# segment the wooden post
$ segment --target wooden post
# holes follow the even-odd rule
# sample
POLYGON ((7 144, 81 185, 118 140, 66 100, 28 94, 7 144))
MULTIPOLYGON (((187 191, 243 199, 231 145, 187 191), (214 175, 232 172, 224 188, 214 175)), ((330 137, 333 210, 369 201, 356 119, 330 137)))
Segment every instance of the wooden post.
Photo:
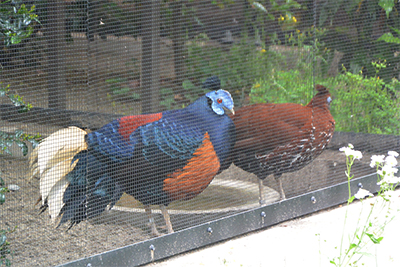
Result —
POLYGON ((142 87, 141 94, 142 113, 147 113, 158 112, 159 106, 159 66, 160 58, 159 60, 160 48, 160 7, 161 3, 160 0, 150 0, 146 1, 142 1, 142 11, 141 15, 142 21, 142 47, 141 86, 142 87))
MULTIPOLYGON (((48 2, 48 13, 47 24, 45 28, 45 35, 48 42, 47 54, 48 58, 47 75, 48 101, 48 107, 60 110, 64 110, 67 109, 66 93, 66 85, 63 60, 62 48, 66 45, 65 38, 65 16, 66 12, 65 7, 65 1, 52 0, 48 2)), ((54 119, 58 120, 62 119, 63 120, 68 119, 63 114, 63 112, 60 112, 60 116, 54 119)))
POLYGON ((182 14, 182 1, 171 1, 171 7, 173 16, 172 17, 172 36, 174 56, 174 67, 175 73, 174 90, 174 94, 177 95, 183 94, 183 88, 182 86, 184 78, 184 44, 185 32, 184 17, 182 14))

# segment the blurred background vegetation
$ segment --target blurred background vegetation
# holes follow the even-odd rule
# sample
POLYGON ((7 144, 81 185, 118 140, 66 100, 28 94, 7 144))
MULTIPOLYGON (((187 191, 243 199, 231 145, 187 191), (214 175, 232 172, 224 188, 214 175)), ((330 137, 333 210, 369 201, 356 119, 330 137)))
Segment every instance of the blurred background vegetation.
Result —
MULTIPOLYGON (((319 83, 328 87, 333 93, 332 113, 337 121, 337 130, 372 133, 399 134, 399 122, 400 32, 399 1, 393 0, 297 0, 271 0, 249 1, 220 0, 206 1, 180 0, 160 0, 159 34, 171 48, 172 53, 166 56, 173 62, 174 77, 160 77, 158 105, 160 109, 182 108, 203 93, 202 82, 211 75, 218 75, 221 79, 223 88, 232 92, 237 107, 259 102, 292 102, 306 104, 314 94, 314 85, 319 83), (222 14, 225 20, 220 20, 222 14)), ((65 1, 65 43, 73 43, 72 33, 84 33, 90 43, 97 37, 106 42, 108 34, 118 37, 127 36, 140 39, 144 34, 143 29, 146 18, 142 16, 148 4, 142 0, 128 0, 74 1, 65 1)), ((6 1, 4 7, 16 3, 25 4, 27 12, 33 6, 40 22, 33 21, 28 36, 17 43, 7 43, 6 35, 1 35, 0 63, 3 68, 39 68, 45 55, 40 44, 41 32, 46 32, 52 6, 50 1, 6 1), (13 64, 16 58, 24 60, 20 65, 13 64)), ((139 104, 146 100, 140 88, 143 82, 141 62, 139 58, 130 58, 126 64, 126 73, 108 72, 104 77, 103 83, 107 88, 107 96, 115 107, 129 103, 139 104)))

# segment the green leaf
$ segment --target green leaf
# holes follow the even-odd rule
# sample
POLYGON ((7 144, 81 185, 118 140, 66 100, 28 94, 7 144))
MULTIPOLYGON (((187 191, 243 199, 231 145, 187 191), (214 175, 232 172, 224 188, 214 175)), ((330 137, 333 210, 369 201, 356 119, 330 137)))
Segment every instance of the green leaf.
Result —
POLYGON ((182 84, 182 86, 184 89, 184 90, 188 91, 192 90, 196 88, 194 84, 189 80, 184 80, 182 84))
POLYGON ((379 0, 379 6, 381 6, 386 12, 387 18, 389 18, 389 15, 391 11, 392 11, 394 6, 394 1, 396 0, 379 0))
POLYGON ((107 79, 106 82, 107 83, 120 83, 125 82, 128 80, 125 78, 109 78, 111 79, 107 79))
POLYGON ((141 96, 139 93, 132 93, 131 96, 134 100, 140 100, 141 96))
POLYGON ((366 233, 366 234, 374 244, 380 244, 381 240, 382 242, 383 237, 376 238, 373 234, 366 233))
POLYGON ((400 38, 396 37, 393 36, 391 32, 383 34, 380 38, 377 39, 377 41, 386 41, 384 42, 389 43, 400 44, 400 38))
POLYGON ((28 148, 25 142, 19 141, 20 140, 15 140, 15 143, 20 147, 24 157, 25 156, 28 154, 28 148))
POLYGON ((129 87, 125 87, 119 88, 115 87, 111 90, 113 90, 113 94, 116 95, 121 95, 129 93, 130 89, 129 87))
POLYGON ((173 91, 172 88, 161 88, 160 90, 160 94, 165 95, 173 95, 173 91))
POLYGON ((16 36, 13 36, 10 38, 11 44, 17 44, 21 42, 22 41, 20 37, 16 36))
POLYGON ((358 245, 353 243, 351 245, 350 243, 349 250, 350 251, 352 249, 357 247, 358 245))
POLYGON ((17 138, 21 138, 22 134, 23 136, 23 131, 21 130, 17 130, 14 132, 14 136, 17 138))
POLYGON ((395 28, 393 27, 389 27, 394 31, 400 36, 400 29, 395 28))

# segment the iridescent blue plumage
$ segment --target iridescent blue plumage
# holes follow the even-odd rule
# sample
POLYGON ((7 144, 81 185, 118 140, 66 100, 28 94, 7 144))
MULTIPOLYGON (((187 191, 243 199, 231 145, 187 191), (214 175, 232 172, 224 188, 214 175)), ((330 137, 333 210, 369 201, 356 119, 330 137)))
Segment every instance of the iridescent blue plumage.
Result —
POLYGON ((64 205, 60 212, 61 219, 60 224, 69 220, 73 225, 85 219, 99 215, 108 206, 113 206, 124 192, 131 195, 146 205, 168 205, 172 200, 192 198, 206 188, 213 178, 221 168, 226 168, 226 160, 234 145, 235 139, 235 128, 230 118, 225 114, 225 110, 233 110, 233 101, 230 94, 223 90, 212 91, 201 97, 184 109, 167 111, 155 114, 133 116, 129 116, 118 119, 104 126, 98 130, 87 134, 85 138, 87 149, 76 155, 72 162, 77 162, 76 166, 66 177, 69 184, 63 195, 63 201, 64 205), (182 182, 175 183, 175 179, 180 179, 181 175, 188 178, 182 182), (195 174, 198 168, 204 170, 201 177, 195 174))
POLYGON ((116 120, 104 126, 97 131, 87 134, 86 139, 90 152, 91 151, 95 154, 97 154, 117 162, 122 162, 134 156, 134 143, 128 144, 119 133, 119 125, 118 120, 116 120))
MULTIPOLYGON (((165 114, 161 120, 139 128, 140 131, 133 133, 139 135, 144 146, 143 150, 143 154, 148 161, 155 162, 154 158, 159 158, 163 154, 167 155, 173 159, 180 159, 185 160, 189 159, 202 142, 203 138, 202 130, 195 125, 189 125, 183 121, 176 121, 177 117, 174 118, 165 114)), ((186 122, 191 122, 195 118, 186 118, 186 122)))

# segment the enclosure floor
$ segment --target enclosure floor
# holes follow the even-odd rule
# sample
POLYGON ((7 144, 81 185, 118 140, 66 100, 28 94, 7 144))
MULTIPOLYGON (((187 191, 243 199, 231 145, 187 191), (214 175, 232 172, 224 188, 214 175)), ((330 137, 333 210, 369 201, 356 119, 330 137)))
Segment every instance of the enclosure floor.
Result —
MULTIPOLYGON (((267 229, 258 231, 221 243, 170 258, 166 260, 146 265, 146 267, 217 266, 227 266, 231 267, 242 266, 250 267, 271 266, 279 267, 304 266, 333 266, 329 261, 339 255, 340 240, 342 233, 347 206, 340 206, 328 210, 319 212, 309 216, 284 222, 267 229)), ((396 190, 393 194, 395 200, 391 207, 395 218, 387 227, 380 244, 372 246, 361 251, 371 254, 365 256, 354 266, 383 266, 388 267, 400 266, 400 255, 398 251, 398 241, 400 237, 400 232, 398 226, 400 222, 400 190, 396 190)), ((376 197, 363 201, 363 203, 355 202, 348 207, 346 228, 343 241, 343 248, 349 245, 348 238, 353 233, 357 227, 358 216, 364 204, 361 222, 365 221, 366 216, 370 209, 370 203, 375 203, 376 197)), ((357 259, 356 255, 353 260, 357 259)))
MULTIPOLYGON (((140 242, 151 238, 147 224, 148 220, 144 213, 121 212, 113 210, 103 213, 98 219, 83 222, 66 231, 67 225, 56 228, 49 218, 48 212, 39 214, 39 205, 35 205, 39 197, 39 180, 35 178, 30 180, 27 161, 15 158, 0 157, 0 173, 7 186, 14 184, 20 186, 19 190, 6 193, 6 202, 0 206, 0 229, 12 229, 16 228, 14 232, 7 234, 13 256, 12 260, 13 266, 54 266, 140 242)), ((334 184, 343 181, 335 177, 344 177, 344 155, 336 149, 328 149, 311 164, 297 172, 282 175, 282 181, 288 196, 316 190, 316 184, 322 187, 327 186, 328 182, 334 184), (323 179, 320 175, 324 173, 329 175, 323 179)), ((171 219, 175 230, 180 230, 223 217, 225 214, 202 214, 198 216, 190 214, 171 214, 171 219)), ((257 193, 257 178, 235 167, 230 168, 219 175, 216 179, 237 179, 253 183, 257 193)), ((283 248, 281 255, 291 259, 291 254, 296 255, 285 247, 292 246, 288 239, 283 247, 273 245, 275 241, 271 241, 267 238, 259 244, 260 248, 265 248, 264 253, 257 256, 260 260, 269 250, 268 246, 283 248)), ((273 228, 278 229, 289 229, 290 232, 281 232, 287 238, 300 237, 291 222, 273 228)), ((355 165, 354 169, 357 178, 364 174, 365 164, 370 172, 368 156, 364 157, 361 162, 355 165)), ((228 250, 226 255, 236 255, 245 246, 251 247, 256 243, 245 241, 241 246, 237 245, 228 250)), ((240 262, 235 258, 230 258, 222 255, 215 258, 218 261, 222 263, 224 259, 231 262, 228 266, 235 266, 233 260, 240 262)), ((156 224, 162 226, 164 222, 161 214, 156 214, 156 224)), ((312 227, 313 232, 308 238, 312 240, 317 240, 314 234, 318 233, 317 228, 312 227)), ((277 183, 271 177, 272 185, 277 183)), ((303 245, 299 245, 299 250, 304 249, 303 245)), ((256 254, 248 253, 256 258, 256 254)), ((165 228, 159 230, 165 233, 165 228)), ((275 256, 280 254, 270 252, 275 256)), ((245 263, 243 266, 252 266, 245 263)), ((206 264, 202 266, 215 266, 206 264)), ((309 251, 317 251, 313 248, 309 251)))

